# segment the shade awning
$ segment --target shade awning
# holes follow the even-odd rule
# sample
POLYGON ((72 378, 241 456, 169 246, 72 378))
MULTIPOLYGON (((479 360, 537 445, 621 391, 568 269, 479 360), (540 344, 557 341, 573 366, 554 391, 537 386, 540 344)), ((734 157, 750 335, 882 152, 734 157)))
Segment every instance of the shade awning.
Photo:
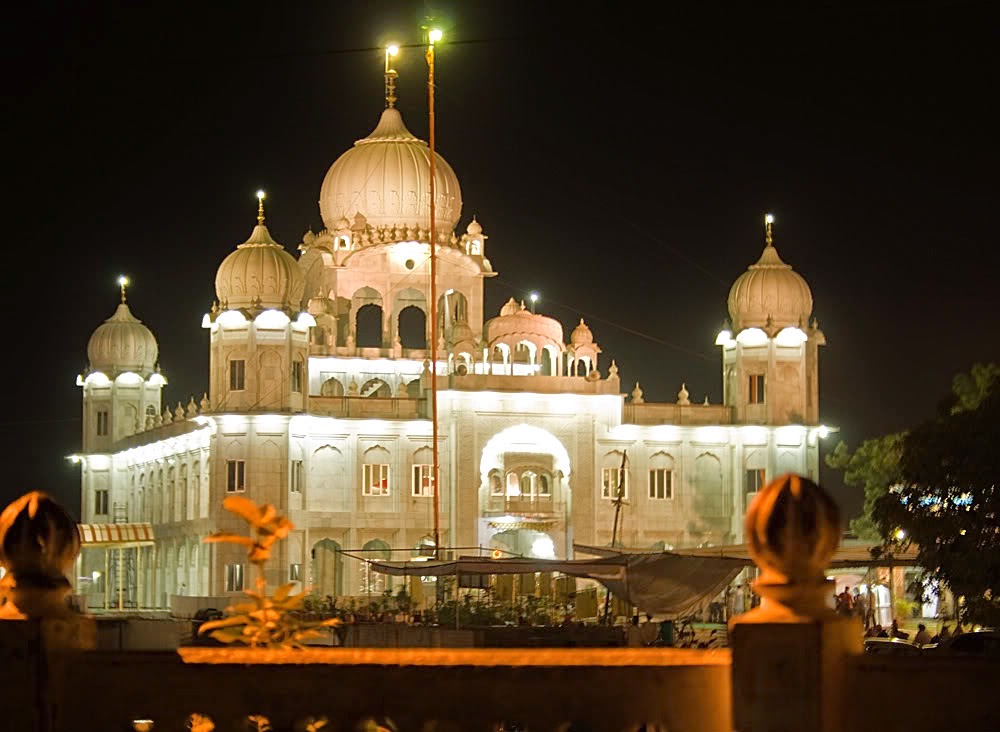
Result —
MULTIPOLYGON (((826 565, 827 569, 868 566, 872 567, 905 566, 916 566, 918 548, 912 544, 903 551, 898 551, 891 555, 881 555, 877 559, 872 557, 872 552, 877 546, 858 544, 838 547, 831 559, 826 565)), ((746 544, 713 547, 681 549, 664 552, 678 556, 729 559, 740 561, 749 566, 754 564, 746 544)), ((574 544, 575 551, 598 557, 606 557, 650 554, 648 549, 614 549, 578 544, 574 544)))
POLYGON ((84 548, 97 546, 120 547, 154 545, 154 531, 151 523, 113 523, 111 524, 78 524, 81 539, 81 543, 84 548))
POLYGON ((603 584, 614 594, 624 598, 644 612, 661 616, 680 616, 691 612, 707 597, 714 597, 740 572, 747 562, 709 557, 689 557, 666 553, 646 554, 617 554, 590 560, 569 560, 522 558, 499 559, 467 557, 443 561, 374 561, 370 563, 374 571, 399 576, 428 576, 514 574, 541 572, 557 572, 576 577, 595 580, 603 584))

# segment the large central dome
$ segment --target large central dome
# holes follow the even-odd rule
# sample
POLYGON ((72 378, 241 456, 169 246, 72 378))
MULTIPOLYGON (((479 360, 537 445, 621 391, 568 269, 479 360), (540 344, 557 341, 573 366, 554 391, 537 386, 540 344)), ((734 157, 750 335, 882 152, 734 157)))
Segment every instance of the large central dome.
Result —
MULTIPOLYGON (((406 127, 398 110, 392 107, 385 109, 376 128, 369 136, 358 141, 335 161, 326 175, 321 188, 319 204, 324 225, 329 230, 335 230, 341 218, 353 219, 356 213, 361 212, 372 226, 401 225, 428 228, 430 223, 430 153, 428 145, 414 136, 406 127)), ((435 154, 436 222, 439 231, 453 231, 461 215, 462 201, 458 179, 450 165, 440 155, 435 154)))

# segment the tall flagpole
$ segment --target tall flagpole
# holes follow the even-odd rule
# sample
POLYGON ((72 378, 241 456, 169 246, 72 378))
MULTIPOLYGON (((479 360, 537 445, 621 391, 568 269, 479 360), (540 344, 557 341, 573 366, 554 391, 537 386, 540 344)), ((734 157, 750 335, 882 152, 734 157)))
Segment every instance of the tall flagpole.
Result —
POLYGON ((437 271, 436 192, 434 80, 434 45, 442 36, 441 31, 432 28, 428 33, 428 47, 425 55, 428 66, 429 166, 430 176, 429 186, 430 202, 430 295, 431 341, 430 346, 431 390, 433 477, 433 536, 436 559, 440 559, 440 503, 439 494, 440 474, 438 437, 439 433, 437 390, 438 330, 437 307, 437 271))

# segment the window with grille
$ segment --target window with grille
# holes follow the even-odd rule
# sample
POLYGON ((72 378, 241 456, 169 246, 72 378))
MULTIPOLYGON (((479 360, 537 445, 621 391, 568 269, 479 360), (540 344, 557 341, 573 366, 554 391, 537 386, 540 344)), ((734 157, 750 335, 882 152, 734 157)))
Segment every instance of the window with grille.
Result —
POLYGON ((245 360, 240 359, 229 361, 229 390, 234 391, 245 390, 245 360))
POLYGON ((302 460, 292 460, 291 465, 290 492, 295 493, 301 493, 303 488, 304 480, 304 465, 302 460))
POLYGON ((433 465, 425 464, 418 464, 413 466, 412 487, 412 495, 416 497, 431 497, 434 493, 433 465))
POLYGON ((765 376, 762 374, 753 374, 748 377, 748 403, 753 404, 762 404, 765 400, 765 376))
POLYGON ((232 592, 243 591, 244 587, 244 568, 242 564, 225 564, 225 588, 227 592, 232 592))
POLYGON ((363 467, 363 478, 362 493, 366 496, 388 496, 390 493, 389 482, 389 464, 365 464, 363 467))
POLYGON ((95 496, 94 513, 100 515, 107 515, 109 507, 109 491, 106 489, 95 490, 94 498, 95 496))
POLYGON ((673 471, 663 468, 658 469, 651 469, 649 472, 649 498, 658 500, 665 499, 672 499, 673 495, 672 486, 673 471))
POLYGON ((604 468, 602 472, 602 498, 609 499, 617 498, 619 483, 622 482, 623 498, 628 499, 629 481, 629 474, 627 469, 623 470, 622 467, 604 468))
POLYGON ((760 468, 758 469, 748 469, 746 472, 746 493, 752 493, 757 492, 763 488, 765 484, 765 468, 760 468))
POLYGON ((96 432, 98 436, 107 436, 109 432, 109 414, 107 410, 101 410, 96 413, 96 432))
POLYGON ((227 460, 227 492, 232 493, 245 491, 246 487, 246 464, 244 460, 227 460))

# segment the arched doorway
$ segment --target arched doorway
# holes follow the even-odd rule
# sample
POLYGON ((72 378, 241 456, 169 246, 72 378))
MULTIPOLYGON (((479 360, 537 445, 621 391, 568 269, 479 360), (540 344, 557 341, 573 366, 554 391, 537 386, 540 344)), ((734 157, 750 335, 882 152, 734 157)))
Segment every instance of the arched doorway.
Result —
POLYGON ((382 348, 382 325, 383 311, 380 305, 371 303, 361 306, 357 311, 355 327, 355 341, 357 347, 367 347, 382 348))
POLYGON ((312 551, 312 583, 316 594, 323 598, 330 596, 336 597, 343 594, 343 557, 340 544, 333 539, 322 539, 314 545, 312 551))
MULTIPOLYGON (((369 562, 365 561, 361 568, 361 594, 380 595, 388 588, 386 575, 376 572, 371 569, 369 562)), ((366 542, 363 547, 362 556, 365 560, 378 561, 388 561, 391 557, 390 546, 379 538, 366 542)))
POLYGON ((405 307, 399 312, 397 330, 402 347, 408 349, 427 349, 427 319, 424 311, 413 304, 405 307))

